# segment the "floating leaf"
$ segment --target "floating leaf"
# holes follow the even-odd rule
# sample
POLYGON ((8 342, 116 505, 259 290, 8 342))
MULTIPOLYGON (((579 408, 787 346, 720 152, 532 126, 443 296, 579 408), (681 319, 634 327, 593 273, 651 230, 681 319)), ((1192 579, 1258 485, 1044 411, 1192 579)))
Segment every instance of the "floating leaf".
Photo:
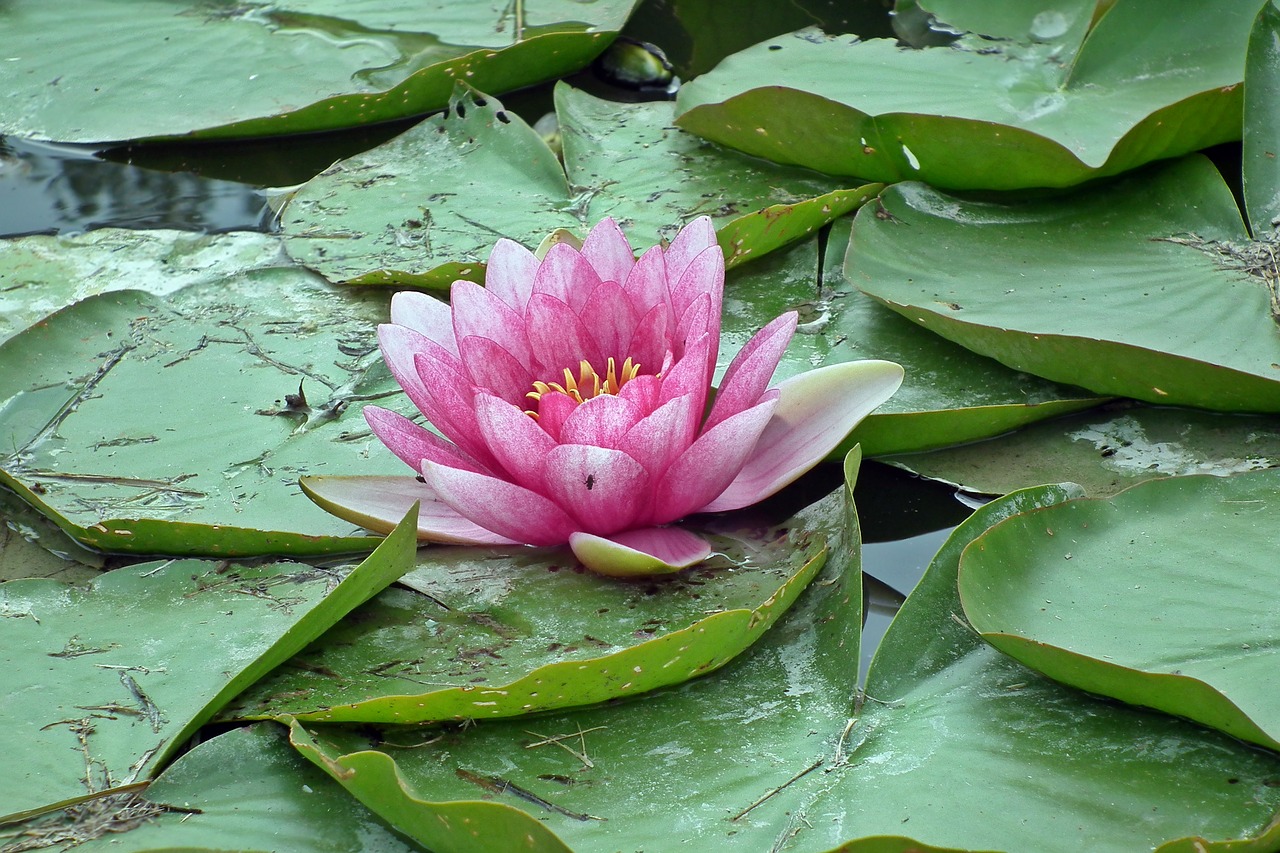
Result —
MULTIPOLYGON (((1250 38, 1245 73, 1243 156, 1243 191, 1254 236, 1260 239, 1273 234, 1280 225, 1280 121, 1274 106, 1280 99, 1280 8, 1271 0, 1259 12, 1250 38)), ((1280 271, 1273 271, 1269 280, 1280 301, 1280 271)))
POLYGON ((389 589, 285 667, 250 690, 229 713, 249 717, 288 715, 314 721, 400 723, 514 716, 633 695, 705 674, 720 667, 758 639, 791 604, 819 571, 840 532, 842 506, 839 494, 780 521, 756 510, 715 520, 703 531, 717 552, 704 566, 656 581, 632 583, 605 580, 580 568, 567 549, 431 547, 421 565, 401 582, 415 590, 389 589))
POLYGON ((297 476, 355 468, 372 474, 400 472, 402 465, 383 450, 361 419, 359 401, 400 394, 378 353, 373 331, 387 311, 385 294, 345 292, 340 300, 332 287, 306 271, 276 267, 190 287, 164 298, 128 290, 91 297, 58 312, 0 346, 0 448, 0 479, 86 545, 104 550, 186 555, 315 554, 368 550, 377 542, 312 505, 298 490, 297 476))
POLYGON ((1121 409, 1080 414, 1038 424, 989 441, 929 452, 887 457, 880 460, 932 479, 945 481, 971 492, 998 495, 1058 479, 1077 483, 1090 496, 1105 497, 1147 479, 1205 473, 1223 475, 1280 466, 1280 420, 1273 417, 1219 414, 1194 410, 1127 406, 1121 409))
POLYGON ((1138 485, 1107 500, 1082 500, 1010 519, 979 537, 961 560, 959 587, 967 618, 994 646, 1051 677, 1089 691, 1193 719, 1248 741, 1280 750, 1280 715, 1275 702, 1274 676, 1280 663, 1280 612, 1272 598, 1280 533, 1274 521, 1280 506, 1280 469, 1222 477, 1200 476, 1163 479, 1138 485))
POLYGON ((164 771, 142 794, 124 794, 88 802, 62 813, 42 817, 20 827, 29 839, 73 837, 83 841, 74 848, 82 853, 101 851, 128 853, 180 849, 191 852, 271 850, 277 853, 409 853, 420 849, 398 835, 288 746, 281 728, 266 724, 232 730, 202 742, 164 771))
POLYGON ((0 343, 44 317, 72 303, 98 293, 132 289, 163 295, 197 282, 206 282, 253 268, 266 267, 284 259, 279 237, 249 232, 214 235, 177 231, 146 231, 106 228, 81 234, 53 236, 33 236, 0 241, 0 343))
POLYGON ((6 692, 0 700, 0 743, 8 759, 8 771, 0 777, 0 821, 16 819, 146 781, 192 734, 232 697, 305 646, 354 608, 408 570, 416 546, 416 517, 412 514, 361 564, 348 574, 289 563, 256 567, 189 560, 171 560, 116 569, 80 588, 45 579, 18 580, 0 584, 0 664, 6 674, 6 692))
POLYGON ((987 4, 980 17, 998 20, 1007 32, 1026 24, 1029 29, 1002 41, 970 36, 950 46, 911 51, 886 38, 866 41, 807 30, 750 47, 684 86, 678 98, 680 127, 712 140, 773 161, 882 182, 916 179, 953 189, 1067 186, 1239 137, 1245 44, 1260 0, 1233 0, 1171 14, 1157 0, 1131 0, 1113 5, 1081 43, 1096 5, 1092 0, 1076 0, 1035 7, 1060 19, 1026 22, 1027 4, 987 4))
POLYGON ((1266 270, 1271 263, 1266 244, 1248 244, 1233 197, 1212 164, 1196 155, 1111 184, 1061 197, 1028 201, 986 202, 962 200, 917 183, 900 184, 882 194, 885 217, 864 209, 855 221, 846 273, 856 285, 905 317, 971 349, 1022 370, 1104 394, 1124 395, 1151 402, 1231 411, 1280 412, 1280 329, 1273 318, 1266 270))
POLYGON ((611 104, 560 83, 555 92, 564 150, 564 166, 535 131, 493 98, 459 86, 448 110, 378 147, 337 164, 302 187, 283 211, 281 221, 289 254, 336 282, 446 287, 458 278, 483 281, 483 262, 498 237, 508 237, 533 248, 548 233, 562 227, 585 235, 586 226, 609 214, 619 220, 635 248, 642 249, 676 233, 683 223, 705 213, 717 224, 730 265, 757 256, 811 232, 873 196, 879 186, 842 187, 840 183, 805 171, 771 166, 716 147, 671 127, 674 106, 668 102, 611 104))
POLYGON ((842 576, 836 559, 794 610, 744 656, 708 678, 625 703, 513 721, 493 721, 423 737, 419 729, 361 731, 335 726, 293 726, 293 743, 395 827, 435 850, 482 851, 516 843, 531 851, 651 849, 656 838, 698 849, 835 851, 1080 850, 1127 853, 1142 849, 1270 852, 1280 841, 1280 827, 1272 819, 1280 803, 1280 759, 1174 718, 1101 701, 1049 681, 995 651, 955 621, 958 555, 973 537, 1001 518, 1061 501, 1071 493, 1051 486, 986 505, 953 535, 891 629, 868 677, 866 704, 854 702, 861 611, 856 557, 842 576))
POLYGON ((285 5, 174 3, 163 0, 140 0, 123 5, 107 0, 87 0, 68 16, 37 0, 16 0, 5 7, 6 53, 0 65, 0 90, 9 106, 0 120, 0 134, 73 142, 96 142, 163 137, 227 138, 311 132, 419 115, 445 106, 456 78, 493 91, 507 91, 558 77, 582 67, 609 44, 633 7, 635 0, 594 0, 589 4, 557 0, 533 0, 509 5, 436 2, 389 5, 379 0, 302 0, 285 5))
POLYGON ((1103 399, 1015 371, 917 327, 858 291, 841 272, 849 235, 846 220, 833 226, 821 259, 815 241, 806 242, 729 273, 726 282, 720 368, 724 368, 758 328, 785 311, 797 310, 801 324, 775 374, 775 382, 824 365, 869 358, 890 360, 903 365, 906 376, 899 391, 859 425, 841 447, 862 443, 865 454, 880 455, 957 444, 997 435, 1027 423, 1097 405, 1103 399))
POLYGON ((50 578, 69 583, 88 581, 98 576, 104 564, 104 555, 83 548, 52 522, 7 489, 0 489, 0 581, 28 578, 50 578))

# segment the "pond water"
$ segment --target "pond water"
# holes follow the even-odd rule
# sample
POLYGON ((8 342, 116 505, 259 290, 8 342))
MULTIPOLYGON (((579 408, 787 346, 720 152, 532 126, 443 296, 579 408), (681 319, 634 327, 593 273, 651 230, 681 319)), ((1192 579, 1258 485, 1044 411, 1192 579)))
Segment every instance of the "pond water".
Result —
MULTIPOLYGON (((97 150, 92 148, 0 138, 0 236, 76 233, 104 227, 187 230, 203 232, 270 231, 276 226, 268 203, 269 189, 299 185, 335 161, 379 144, 416 123, 404 121, 344 132, 233 143, 150 146, 97 150)), ((965 518, 971 509, 948 487, 875 462, 865 462, 856 494, 863 527, 867 606, 862 671, 903 598, 911 590, 952 527, 965 518)), ((677 76, 686 78, 709 68, 722 56, 768 36, 811 24, 825 25, 836 31, 858 30, 867 34, 888 34, 887 15, 861 11, 861 20, 834 3, 809 2, 764 9, 760 15, 734 15, 737 24, 724 28, 717 45, 693 45, 664 2, 647 2, 627 28, 635 38, 659 43, 670 58, 677 76)), ((504 104, 532 123, 550 108, 550 85, 503 97, 504 104)), ((574 85, 614 98, 663 97, 663 93, 642 95, 613 85, 598 72, 589 70, 570 79, 574 85)))

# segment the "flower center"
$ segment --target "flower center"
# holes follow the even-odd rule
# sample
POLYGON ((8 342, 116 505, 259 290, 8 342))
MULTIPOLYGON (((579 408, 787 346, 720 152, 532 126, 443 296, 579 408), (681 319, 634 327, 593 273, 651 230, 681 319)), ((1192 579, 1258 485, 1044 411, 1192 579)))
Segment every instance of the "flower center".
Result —
MULTIPOLYGON (((563 394, 580 403, 604 393, 616 395, 625 384, 638 375, 641 366, 628 357, 623 363, 619 372, 614 357, 609 357, 607 361, 607 370, 603 379, 590 363, 585 359, 580 362, 576 378, 569 367, 563 370, 564 383, 535 381, 533 385, 534 390, 525 395, 537 404, 543 395, 554 392, 563 394)), ((538 420, 538 412, 525 410, 532 417, 538 420)))

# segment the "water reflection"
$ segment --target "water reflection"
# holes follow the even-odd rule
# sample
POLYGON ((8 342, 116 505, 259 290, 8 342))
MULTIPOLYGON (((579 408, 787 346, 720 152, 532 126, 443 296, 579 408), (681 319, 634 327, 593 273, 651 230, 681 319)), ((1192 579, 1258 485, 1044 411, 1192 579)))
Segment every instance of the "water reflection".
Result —
POLYGON ((190 172, 164 172, 103 160, 93 148, 0 138, 0 235, 9 236, 44 233, 71 233, 109 226, 131 228, 159 228, 215 232, 231 230, 262 230, 270 223, 265 199, 255 187, 244 183, 206 178, 190 172))

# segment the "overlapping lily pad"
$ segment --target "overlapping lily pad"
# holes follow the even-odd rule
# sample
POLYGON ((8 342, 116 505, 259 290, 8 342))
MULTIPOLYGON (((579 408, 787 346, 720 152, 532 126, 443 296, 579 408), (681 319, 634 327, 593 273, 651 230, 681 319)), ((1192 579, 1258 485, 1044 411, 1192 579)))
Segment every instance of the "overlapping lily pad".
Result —
POLYGON ((0 743, 7 758, 7 772, 0 776, 0 821, 15 819, 144 781, 228 700, 310 642, 354 608, 409 569, 416 544, 416 517, 410 517, 351 573, 291 564, 251 566, 190 560, 171 560, 117 569, 80 588, 41 578, 0 583, 0 658, 7 686, 0 700, 0 743))
POLYGON ((1089 31, 1097 4, 1091 0, 1070 0, 1028 13, 1027 3, 989 4, 969 21, 999 30, 1000 40, 971 35, 950 46, 911 50, 884 38, 866 41, 807 30, 750 47, 683 87, 679 97, 679 126, 710 139, 777 162, 883 182, 916 179, 952 189, 1067 186, 1240 137, 1241 95, 1246 41, 1260 0, 1234 0, 1170 14, 1157 0, 1128 0, 1113 5, 1089 31))
POLYGON ((1280 119, 1274 107, 1280 97, 1280 8, 1271 0, 1260 11, 1250 38, 1246 67, 1246 86, 1244 106, 1244 132, 1242 165, 1244 194, 1254 236, 1260 239, 1273 234, 1280 225, 1280 141, 1280 119))
POLYGON ((1225 475, 1280 466, 1280 418, 1221 414, 1195 410, 1125 406, 1113 410, 1080 414, 1033 425, 989 441, 929 452, 886 457, 881 460, 928 478, 945 481, 974 493, 997 495, 1055 480, 1075 482, 1091 497, 1106 497, 1142 481, 1163 477, 1203 474, 1225 475))
POLYGON ((233 730, 201 743, 161 774, 142 794, 119 796, 93 802, 20 826, 27 840, 79 840, 76 850, 127 853, 181 849, 190 852, 271 850, 277 853, 349 853, 355 849, 369 853, 408 853, 421 849, 393 831, 288 746, 283 729, 267 723, 233 730))
POLYGON ((0 241, 0 343, 49 314, 89 295, 132 288, 162 295, 197 282, 208 281, 250 269, 274 265, 285 259, 278 237, 248 231, 215 235, 176 231, 105 228, 74 235, 34 236, 0 241))
POLYGON ((1208 160, 1195 155, 1107 185, 1056 198, 1003 202, 963 200, 917 183, 899 184, 882 194, 884 216, 865 208, 855 221, 846 274, 858 287, 914 322, 1011 367, 1106 394, 1123 395, 1151 402, 1231 411, 1280 412, 1280 329, 1272 308, 1271 249, 1265 244, 1249 244, 1232 194, 1208 160))
POLYGON ((848 219, 834 223, 820 259, 817 241, 808 241, 730 273, 727 277, 720 363, 721 370, 759 328, 786 310, 798 310, 801 324, 776 373, 775 382, 822 365, 868 358, 886 359, 903 365, 906 376, 900 390, 856 428, 843 447, 860 442, 866 455, 898 453, 967 442, 996 435, 1028 423, 1100 404, 1104 400, 1076 388, 1062 386, 1005 367, 918 327, 858 291, 843 274, 843 262, 849 239, 848 219))
POLYGON ((374 328, 387 314, 385 293, 343 294, 304 270, 273 267, 186 288, 166 298, 127 290, 90 297, 56 313, 0 346, 0 480, 55 520, 80 542, 103 550, 187 555, 314 554, 368 550, 377 542, 314 506, 297 489, 298 476, 356 469, 372 473, 400 473, 401 463, 383 452, 360 417, 361 401, 400 395, 377 350, 374 328))
MULTIPOLYGON (((431 547, 420 567, 402 580, 411 589, 388 590, 285 667, 249 691, 227 714, 252 717, 288 715, 315 721, 402 723, 507 717, 630 696, 702 675, 725 664, 756 640, 784 613, 829 558, 838 564, 849 560, 856 546, 839 542, 843 497, 837 493, 787 519, 763 511, 723 517, 703 530, 717 551, 706 564, 668 579, 631 583, 604 580, 579 568, 568 549, 431 547)), ((846 463, 857 468, 857 453, 846 463)))
POLYGON ((294 744, 395 827, 432 848, 475 852, 517 843, 531 851, 650 849, 656 838, 701 849, 830 851, 1090 850, 1130 853, 1136 850, 1269 851, 1280 842, 1280 827, 1271 820, 1280 802, 1280 759, 1175 718, 1107 703, 1046 680, 993 650, 956 621, 955 577, 961 551, 982 529, 1006 516, 1061 501, 1071 493, 1055 487, 1021 493, 983 508, 953 535, 891 629, 868 677, 865 703, 855 701, 860 611, 856 574, 824 574, 794 612, 742 658, 707 679, 623 704, 525 720, 482 723, 423 744, 420 732, 398 729, 358 733, 338 727, 294 725, 294 744))
POLYGON ((718 148, 673 128, 671 103, 611 104, 562 84, 555 91, 564 149, 564 166, 539 135, 495 99, 460 86, 448 110, 383 145, 338 164, 303 186, 285 208, 280 219, 290 255, 336 282, 446 287, 456 279, 483 280, 483 261, 499 236, 533 247, 550 231, 565 227, 581 236, 604 215, 616 218, 637 250, 673 236, 683 223, 705 213, 716 223, 730 265, 753 258, 809 233, 872 197, 879 187, 852 185, 804 171, 772 166, 718 148))
POLYGON ((610 43, 634 6, 634 0, 529 0, 519 3, 385 3, 378 0, 298 0, 285 4, 90 0, 77 5, 74 16, 39 0, 18 0, 5 5, 6 46, 0 60, 0 93, 8 106, 0 123, 0 133, 67 142, 99 142, 161 137, 248 137, 327 130, 421 114, 443 107, 457 78, 493 91, 507 91, 561 76, 584 66, 610 43))
POLYGON ((1280 611, 1274 599, 1280 532, 1275 522, 1280 506, 1280 469, 1221 477, 1183 477, 1143 483, 1106 500, 1082 500, 1008 520, 979 537, 961 560, 959 587, 967 617, 990 643, 1047 675, 1086 690, 1187 717, 1252 742, 1280 750, 1280 715, 1275 702, 1274 677, 1280 665, 1280 611))

